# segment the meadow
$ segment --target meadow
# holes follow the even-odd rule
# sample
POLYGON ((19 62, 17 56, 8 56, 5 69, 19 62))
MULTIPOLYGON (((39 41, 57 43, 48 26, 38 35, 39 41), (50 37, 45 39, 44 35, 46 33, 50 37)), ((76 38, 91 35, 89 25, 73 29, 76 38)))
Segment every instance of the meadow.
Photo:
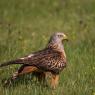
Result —
POLYGON ((49 87, 45 87, 39 84, 31 74, 26 75, 21 77, 17 80, 11 86, 7 87, 3 87, 3 82, 4 80, 9 78, 12 74, 12 73, 16 71, 20 65, 14 65, 2 68, 0 68, 0 95, 95 95, 95 0, 0 0, 0 64, 3 62, 18 58, 31 53, 38 50, 43 49, 46 45, 52 33, 57 32, 63 32, 68 36, 69 40, 68 42, 64 42, 64 45, 67 57, 68 63, 66 69, 64 69, 60 76, 60 80, 59 85, 55 90, 50 89, 49 87))

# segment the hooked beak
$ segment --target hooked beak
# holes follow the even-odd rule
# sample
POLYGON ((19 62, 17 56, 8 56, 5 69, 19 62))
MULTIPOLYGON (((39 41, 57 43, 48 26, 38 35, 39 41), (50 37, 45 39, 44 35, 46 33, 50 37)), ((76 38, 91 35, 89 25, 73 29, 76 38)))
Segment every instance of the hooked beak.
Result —
POLYGON ((64 33, 63 38, 63 40, 67 40, 68 42, 68 38, 64 33))

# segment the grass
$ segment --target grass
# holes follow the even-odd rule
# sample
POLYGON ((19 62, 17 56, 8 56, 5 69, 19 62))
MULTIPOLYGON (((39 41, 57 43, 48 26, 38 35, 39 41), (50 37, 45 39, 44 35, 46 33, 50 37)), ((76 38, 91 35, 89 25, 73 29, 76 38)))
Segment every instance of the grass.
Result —
POLYGON ((53 32, 60 31, 64 32, 68 35, 69 39, 69 42, 64 42, 65 50, 67 55, 68 63, 67 68, 61 73, 60 78, 60 82, 58 88, 55 90, 51 90, 50 88, 41 86, 38 82, 35 82, 35 77, 34 77, 30 74, 20 78, 20 79, 15 82, 14 83, 11 87, 4 88, 2 85, 3 85, 2 80, 6 79, 20 66, 14 65, 16 66, 10 66, 2 68, 0 68, 0 95, 53 95, 95 95, 95 1, 93 0, 1 0, 0 3, 0 63, 13 59, 29 54, 31 52, 36 51, 45 47, 50 36, 53 32))

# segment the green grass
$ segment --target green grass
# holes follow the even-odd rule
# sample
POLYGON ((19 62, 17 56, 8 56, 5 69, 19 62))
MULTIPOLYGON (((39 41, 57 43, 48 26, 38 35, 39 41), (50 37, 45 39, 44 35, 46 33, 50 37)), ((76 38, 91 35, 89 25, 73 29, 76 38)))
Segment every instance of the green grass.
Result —
POLYGON ((13 59, 26 55, 34 51, 36 51, 44 48, 47 43, 49 38, 52 33, 57 31, 61 31, 67 34, 69 38, 69 42, 64 42, 65 49, 67 56, 68 61, 67 68, 61 73, 60 77, 60 81, 59 86, 55 89, 57 90, 52 90, 48 87, 44 87, 39 84, 39 83, 35 81, 35 77, 34 77, 30 74, 25 76, 14 82, 14 84, 10 87, 8 87, 4 88, 3 85, 2 80, 9 78, 14 71, 16 71, 19 66, 15 65, 16 66, 10 66, 2 68, 0 68, 0 95, 95 95, 95 1, 93 0, 0 0, 0 63, 13 59))

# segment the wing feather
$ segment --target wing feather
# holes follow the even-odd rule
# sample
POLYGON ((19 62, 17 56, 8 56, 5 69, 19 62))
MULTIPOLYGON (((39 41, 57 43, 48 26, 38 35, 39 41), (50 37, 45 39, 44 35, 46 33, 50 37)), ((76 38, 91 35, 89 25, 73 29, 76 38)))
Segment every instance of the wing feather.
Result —
POLYGON ((31 65, 35 66, 40 69, 43 70, 48 70, 59 69, 64 67, 66 63, 66 59, 65 58, 62 54, 61 52, 54 50, 46 49, 43 51, 41 51, 37 53, 33 53, 35 54, 27 59, 25 60, 27 60, 29 65, 31 65))

